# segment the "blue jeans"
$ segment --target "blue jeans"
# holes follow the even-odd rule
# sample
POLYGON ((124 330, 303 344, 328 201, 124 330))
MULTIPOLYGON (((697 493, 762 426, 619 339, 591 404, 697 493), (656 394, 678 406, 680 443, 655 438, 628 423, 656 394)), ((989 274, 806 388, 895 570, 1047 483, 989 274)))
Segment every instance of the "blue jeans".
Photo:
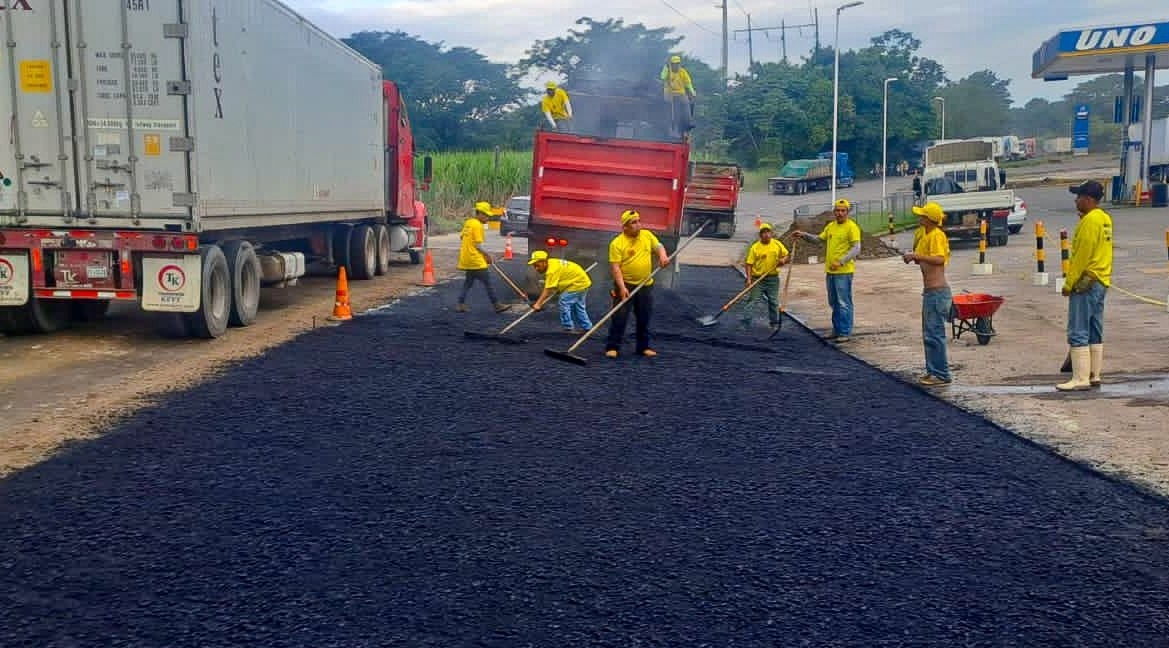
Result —
POLYGON ((846 274, 826 274, 827 296, 829 304, 832 310, 832 323, 834 333, 841 336, 851 335, 853 327, 852 273, 846 274))
POLYGON ((947 324, 952 303, 952 294, 949 287, 944 287, 923 291, 922 314, 922 332, 927 374, 949 381, 951 377, 948 367, 947 348, 947 324))
POLYGON ((1103 343, 1103 314, 1107 288, 1097 281, 1086 292, 1069 295, 1067 331, 1067 340, 1070 347, 1079 347, 1103 343))
POLYGON ((560 317, 563 328, 568 329, 574 328, 574 320, 577 328, 587 331, 591 329, 592 325, 586 309, 586 302, 587 290, 561 294, 558 301, 560 317))

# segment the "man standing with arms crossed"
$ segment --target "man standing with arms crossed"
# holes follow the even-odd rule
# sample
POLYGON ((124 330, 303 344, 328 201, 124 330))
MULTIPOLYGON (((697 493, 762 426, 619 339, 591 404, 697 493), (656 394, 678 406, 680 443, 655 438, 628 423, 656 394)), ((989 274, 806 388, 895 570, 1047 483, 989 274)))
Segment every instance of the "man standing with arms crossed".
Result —
POLYGON ((834 220, 828 223, 818 236, 796 230, 792 233, 810 241, 823 240, 826 244, 825 255, 827 298, 832 311, 833 332, 826 339, 842 342, 849 341, 853 326, 852 282, 855 269, 855 260, 861 249, 861 229, 849 216, 851 206, 848 200, 842 198, 836 201, 833 211, 834 220))
POLYGON ((1059 391, 1074 391, 1087 390, 1100 384, 1103 353, 1103 319, 1106 291, 1110 285, 1113 257, 1113 228, 1110 216, 1098 206, 1104 195, 1103 186, 1094 180, 1068 189, 1075 197, 1075 203, 1080 219, 1073 233, 1069 268, 1061 293, 1069 298, 1067 332, 1073 375, 1071 380, 1055 385, 1059 391))
POLYGON ((790 260, 787 248, 777 239, 773 238, 773 230, 770 224, 764 223, 759 226, 759 240, 750 246, 745 262, 746 275, 748 285, 761 277, 744 302, 741 323, 744 328, 749 328, 752 322, 751 312, 755 301, 761 301, 767 306, 769 326, 773 331, 780 327, 778 304, 779 276, 779 268, 790 260))
POLYGON ((940 227, 945 218, 944 210, 935 202, 929 202, 920 207, 914 206, 911 211, 919 217, 920 228, 915 232, 913 252, 903 254, 903 261, 907 264, 912 262, 919 265, 923 281, 922 320, 922 332, 925 357, 926 373, 917 380, 922 386, 939 386, 951 383, 951 375, 948 367, 946 327, 952 302, 952 294, 945 277, 945 267, 951 257, 947 234, 940 227))
POLYGON ((608 255, 611 273, 614 283, 614 305, 627 298, 639 283, 646 282, 632 299, 613 314, 607 338, 605 356, 609 358, 617 358, 631 309, 636 319, 636 337, 635 354, 652 358, 658 354, 650 348, 650 322, 653 308, 652 281, 649 277, 653 270, 653 258, 655 253, 661 268, 666 267, 670 261, 663 245, 652 232, 640 228, 640 213, 631 209, 621 214, 622 232, 611 241, 608 255))

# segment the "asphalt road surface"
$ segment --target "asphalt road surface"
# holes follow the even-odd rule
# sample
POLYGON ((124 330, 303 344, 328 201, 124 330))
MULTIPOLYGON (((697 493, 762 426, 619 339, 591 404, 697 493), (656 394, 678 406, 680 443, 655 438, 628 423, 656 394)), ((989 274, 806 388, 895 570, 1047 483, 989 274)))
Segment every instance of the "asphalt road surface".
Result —
MULTIPOLYGON (((655 296, 658 358, 603 359, 600 340, 583 344, 588 367, 559 362, 540 351, 570 345, 551 312, 532 317, 516 329, 527 345, 468 340, 463 330, 494 332, 511 319, 491 312, 481 291, 473 294, 470 315, 453 313, 457 285, 445 285, 335 328, 314 331, 231 370, 215 382, 175 395, 110 431, 0 482, 0 646, 760 646, 793 645, 1073 646, 1162 645, 1169 633, 1169 505, 1061 459, 830 348, 788 321, 774 341, 760 328, 737 333, 730 314, 713 330, 696 327, 694 317, 713 312, 742 282, 730 269, 686 269, 681 294, 660 289, 655 296)), ((602 285, 589 302, 595 319, 604 309, 602 285)))

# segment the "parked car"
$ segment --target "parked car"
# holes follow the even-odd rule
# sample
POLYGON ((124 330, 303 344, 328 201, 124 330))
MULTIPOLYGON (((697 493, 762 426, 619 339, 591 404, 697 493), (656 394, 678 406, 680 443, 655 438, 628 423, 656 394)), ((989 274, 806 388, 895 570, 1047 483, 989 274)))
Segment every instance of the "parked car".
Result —
POLYGON ((1016 194, 1015 199, 1014 207, 1008 217, 1008 229, 1011 234, 1016 234, 1020 232, 1025 224, 1028 211, 1025 201, 1016 194))
POLYGON ((503 213, 500 219, 500 227, 499 232, 501 236, 507 236, 509 233, 519 237, 526 237, 530 213, 530 196, 514 196, 506 202, 503 213))

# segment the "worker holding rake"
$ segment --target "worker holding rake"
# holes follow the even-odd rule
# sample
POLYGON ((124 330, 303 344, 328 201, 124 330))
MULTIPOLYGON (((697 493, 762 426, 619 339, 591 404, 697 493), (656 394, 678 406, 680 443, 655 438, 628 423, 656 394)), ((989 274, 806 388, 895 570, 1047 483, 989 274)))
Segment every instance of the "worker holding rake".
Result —
POLYGON ((779 268, 790 261, 789 251, 774 235, 772 226, 766 222, 759 226, 758 239, 749 248, 745 262, 746 278, 748 285, 758 280, 744 302, 741 323, 742 328, 749 329, 753 322, 753 314, 755 303, 762 302, 766 304, 769 323, 772 332, 780 327, 778 298, 779 286, 779 268))
POLYGON ((528 263, 540 274, 544 276, 544 289, 531 308, 538 311, 548 302, 554 292, 559 291, 559 312, 563 331, 570 333, 584 333, 592 328, 586 305, 586 295, 592 283, 587 271, 575 262, 564 259, 549 258, 547 251, 537 250, 532 253, 528 263))

